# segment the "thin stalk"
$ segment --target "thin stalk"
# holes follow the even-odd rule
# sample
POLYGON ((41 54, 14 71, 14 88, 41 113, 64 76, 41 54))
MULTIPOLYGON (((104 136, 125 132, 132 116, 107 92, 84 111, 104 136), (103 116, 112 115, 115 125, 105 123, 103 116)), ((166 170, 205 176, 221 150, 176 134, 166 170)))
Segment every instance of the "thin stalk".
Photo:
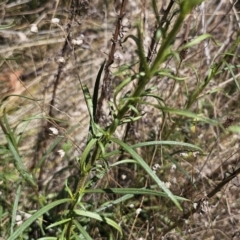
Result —
POLYGON ((182 26, 183 23, 186 16, 184 13, 183 15, 180 11, 180 13, 173 28, 167 36, 167 37, 163 42, 157 54, 155 61, 154 61, 150 70, 150 71, 153 76, 159 67, 164 61, 166 56, 166 52, 176 36, 182 26))

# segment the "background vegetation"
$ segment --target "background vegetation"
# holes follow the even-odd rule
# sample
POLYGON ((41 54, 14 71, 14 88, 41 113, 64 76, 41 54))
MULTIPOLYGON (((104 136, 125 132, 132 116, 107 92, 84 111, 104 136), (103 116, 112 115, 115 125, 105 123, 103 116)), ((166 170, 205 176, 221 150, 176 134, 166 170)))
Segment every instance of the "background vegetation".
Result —
POLYGON ((68 239, 239 239, 239 143, 239 31, 239 3, 230 0, 206 1, 197 0, 141 1, 101 1, 74 0, 66 1, 4 0, 0 5, 0 173, 0 239, 68 239))

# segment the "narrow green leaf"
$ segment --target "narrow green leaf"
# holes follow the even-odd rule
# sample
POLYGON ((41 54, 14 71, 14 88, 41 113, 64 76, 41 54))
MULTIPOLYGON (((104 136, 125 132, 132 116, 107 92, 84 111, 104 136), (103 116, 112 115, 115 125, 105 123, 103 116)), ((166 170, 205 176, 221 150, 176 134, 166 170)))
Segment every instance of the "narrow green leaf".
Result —
POLYGON ((142 147, 145 146, 160 145, 164 145, 177 146, 186 147, 198 150, 199 151, 203 152, 203 150, 199 147, 195 145, 189 143, 174 141, 150 141, 148 142, 144 142, 132 145, 131 147, 136 148, 142 147))
POLYGON ((73 221, 75 225, 81 233, 83 235, 84 239, 85 240, 92 240, 92 239, 82 225, 76 220, 73 221))
POLYGON ((227 130, 234 133, 240 133, 240 126, 230 126, 227 130))
POLYGON ((227 66, 227 67, 233 78, 238 89, 238 91, 240 91, 240 87, 238 81, 239 81, 233 72, 231 65, 228 64, 227 61, 224 60, 224 62, 227 66))
POLYGON ((82 88, 85 100, 87 104, 89 115, 91 120, 94 121, 93 108, 93 104, 91 96, 89 90, 85 84, 83 87, 82 85, 82 88))
MULTIPOLYGON (((100 193, 117 194, 125 194, 142 195, 152 195, 162 197, 168 197, 168 196, 165 192, 157 191, 149 189, 141 188, 110 188, 106 189, 85 189, 84 192, 87 193, 100 193)), ((174 197, 178 200, 182 201, 186 201, 188 199, 174 195, 174 197)))
POLYGON ((97 213, 92 212, 88 211, 80 210, 75 209, 74 211, 77 215, 86 217, 95 219, 102 222, 106 222, 109 225, 113 227, 121 233, 122 236, 122 230, 121 228, 116 222, 109 218, 102 216, 97 213))
POLYGON ((89 112, 90 120, 89 132, 88 141, 90 140, 92 136, 96 136, 100 137, 102 135, 99 130, 98 132, 98 127, 95 123, 94 118, 94 107, 93 103, 89 90, 85 84, 82 88, 86 104, 87 104, 88 112, 89 112))
POLYGON ((125 86, 126 86, 134 79, 130 77, 128 78, 127 78, 120 83, 114 90, 114 96, 113 96, 115 107, 117 107, 117 96, 125 86))
POLYGON ((27 183, 34 188, 37 189, 37 186, 33 179, 32 175, 28 173, 24 165, 23 165, 21 157, 20 157, 18 152, 15 148, 13 144, 8 136, 6 136, 8 143, 9 150, 10 150, 14 158, 14 165, 20 174, 27 183))
POLYGON ((19 238, 18 238, 31 224, 45 213, 49 211, 51 209, 59 205, 65 203, 73 201, 70 199, 62 199, 53 202, 47 205, 39 210, 26 220, 8 239, 8 240, 21 239, 19 238))
POLYGON ((18 148, 16 139, 11 129, 6 116, 5 109, 4 111, 4 115, 3 115, 5 126, 1 121, 1 125, 3 129, 4 127, 3 131, 5 132, 6 136, 8 136, 9 140, 11 141, 13 145, 17 152, 18 150, 18 148))
POLYGON ((187 110, 183 110, 171 108, 159 106, 160 107, 156 106, 158 108, 166 112, 187 117, 192 118, 197 121, 201 121, 215 126, 217 126, 220 124, 217 121, 213 120, 210 119, 200 115, 187 110))
POLYGON ((160 71, 156 73, 158 74, 157 75, 161 76, 165 76, 174 80, 179 81, 183 81, 187 79, 187 77, 179 77, 167 72, 164 72, 160 71))
POLYGON ((12 211, 11 226, 10 231, 11 235, 13 234, 14 226, 15 225, 17 212, 19 199, 20 197, 21 189, 21 185, 19 185, 17 189, 14 201, 13 209, 12 211))
POLYGON ((185 44, 177 50, 180 51, 184 49, 186 49, 199 44, 203 41, 209 38, 213 38, 212 37, 210 34, 203 34, 199 36, 193 40, 185 44))
POLYGON ((93 147, 96 143, 98 139, 96 138, 92 138, 88 143, 84 150, 80 159, 80 169, 85 170, 86 161, 88 156, 89 156, 89 154, 93 147))
POLYGON ((227 67, 222 68, 221 70, 216 73, 216 75, 217 75, 226 71, 229 71, 229 69, 233 69, 240 68, 240 65, 238 64, 234 64, 236 65, 230 65, 227 67))
POLYGON ((124 195, 121 197, 113 201, 110 201, 106 202, 100 206, 100 207, 95 210, 95 212, 100 212, 105 210, 110 207, 114 205, 121 204, 126 201, 134 197, 134 194, 128 194, 124 195))
POLYGON ((14 21, 11 23, 7 25, 0 25, 0 30, 2 30, 10 28, 14 26, 14 23, 13 25, 14 22, 14 21))
POLYGON ((72 200, 73 198, 74 200, 74 196, 71 189, 69 188, 68 183, 68 179, 66 179, 65 182, 65 188, 72 200))
POLYGON ((66 218, 68 219, 64 219, 56 222, 48 226, 47 227, 46 229, 52 228, 66 223, 70 221, 72 219, 70 218, 66 218))
POLYGON ((165 185, 157 176, 152 170, 146 162, 129 146, 125 143, 116 138, 111 138, 111 140, 119 145, 133 157, 142 167, 148 174, 158 185, 168 196, 175 204, 181 211, 182 209, 179 203, 176 198, 171 192, 165 185))
POLYGON ((106 61, 105 59, 101 66, 97 75, 96 81, 95 82, 93 96, 92 100, 93 104, 93 116, 95 119, 95 115, 97 107, 98 98, 98 94, 100 83, 102 73, 104 69, 104 66, 106 61))
MULTIPOLYGON (((173 141, 147 141, 149 142, 144 142, 132 145, 130 147, 134 149, 137 148, 147 146, 161 145, 178 146, 186 147, 195 149, 202 152, 204 151, 199 147, 195 145, 183 142, 173 141)), ((103 157, 105 158, 121 153, 121 150, 116 150, 105 154, 103 157)))
POLYGON ((44 237, 42 238, 38 238, 38 240, 58 240, 60 238, 54 237, 44 237))
POLYGON ((112 167, 123 164, 130 163, 137 163, 136 160, 130 159, 123 159, 125 160, 118 161, 110 165, 110 167, 112 167))

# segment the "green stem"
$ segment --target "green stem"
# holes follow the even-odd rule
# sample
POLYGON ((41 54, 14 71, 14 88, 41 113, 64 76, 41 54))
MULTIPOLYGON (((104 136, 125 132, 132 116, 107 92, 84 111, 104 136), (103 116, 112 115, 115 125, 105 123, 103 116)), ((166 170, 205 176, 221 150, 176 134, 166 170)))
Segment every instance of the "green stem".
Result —
POLYGON ((184 14, 180 12, 180 13, 177 20, 176 21, 174 26, 173 27, 173 28, 167 36, 167 37, 163 42, 158 52, 155 60, 152 65, 150 72, 153 74, 151 75, 155 74, 155 73, 159 67, 164 61, 166 56, 166 52, 171 44, 174 40, 174 39, 182 26, 184 20, 186 16, 186 14, 184 14))

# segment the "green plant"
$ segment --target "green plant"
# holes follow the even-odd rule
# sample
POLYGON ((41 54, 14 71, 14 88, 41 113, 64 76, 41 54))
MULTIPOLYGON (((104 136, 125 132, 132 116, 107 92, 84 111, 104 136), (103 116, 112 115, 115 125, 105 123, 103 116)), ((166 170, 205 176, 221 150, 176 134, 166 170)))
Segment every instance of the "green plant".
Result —
MULTIPOLYGON (((141 239, 158 239, 169 236, 182 237, 188 234, 188 222, 192 220, 192 227, 201 226, 201 222, 193 219, 194 214, 202 210, 239 175, 239 168, 225 170, 229 158, 225 156, 221 164, 222 178, 219 179, 217 164, 211 164, 213 159, 220 157, 219 138, 212 137, 213 127, 224 137, 227 129, 239 133, 239 127, 234 126, 235 118, 228 117, 222 125, 215 118, 214 102, 216 98, 222 102, 229 97, 226 90, 210 83, 229 74, 234 82, 229 93, 239 94, 237 75, 238 66, 235 62, 239 43, 239 33, 232 34, 231 42, 223 49, 215 35, 209 31, 198 32, 197 20, 192 21, 200 4, 202 8, 207 1, 170 0, 166 6, 160 5, 154 0, 148 6, 144 0, 142 14, 151 14, 152 23, 146 27, 146 17, 130 19, 132 3, 123 0, 120 5, 114 5, 116 11, 113 36, 108 47, 107 59, 102 60, 97 51, 97 44, 102 44, 101 40, 110 38, 107 31, 107 16, 112 14, 109 1, 105 1, 104 18, 100 11, 94 12, 92 3, 85 1, 71 1, 60 6, 68 9, 64 25, 63 18, 56 8, 52 20, 39 24, 39 30, 42 34, 49 27, 48 39, 52 29, 63 37, 62 42, 54 49, 49 48, 42 54, 41 49, 31 49, 32 58, 46 60, 48 53, 54 54, 60 49, 52 78, 48 72, 44 75, 43 69, 49 66, 41 65, 36 71, 47 78, 44 88, 46 92, 42 99, 35 91, 41 86, 38 79, 33 90, 25 81, 31 73, 20 76, 18 80, 27 91, 22 95, 12 94, 1 100, 1 109, 0 124, 2 131, 0 150, 2 172, 1 177, 4 195, 9 194, 11 202, 1 197, 0 219, 3 237, 10 239, 141 239), (22 101, 35 106, 30 114, 18 115, 16 125, 12 121, 12 116, 18 112, 17 107, 7 107, 14 102, 22 101), (72 121, 72 107, 81 103, 87 116, 83 121, 72 121), (27 166, 28 159, 24 149, 32 140, 33 135, 38 136, 30 152, 31 166, 27 166), (209 64, 203 53, 210 46, 216 53, 209 64), (126 56, 125 63, 116 64, 119 52, 126 56), (43 124, 39 131, 30 127, 40 120, 43 124), (91 42, 86 36, 92 32, 96 35, 96 42, 91 42), (74 90, 83 97, 73 104, 74 90), (92 88, 88 80, 99 69, 92 88), (85 22, 87 24, 81 37, 78 27, 85 22), (49 82, 51 82, 52 91, 48 93, 49 82), (82 131, 84 136, 80 142, 79 136, 82 131), (93 28, 101 24, 106 28, 93 28), (223 92, 224 98, 216 97, 223 92), (215 170, 207 171, 213 165, 215 170), (212 183, 218 177, 218 183, 212 183), (36 108, 42 112, 36 113, 36 108), (17 222, 21 214, 21 221, 17 222)), ((13 65, 10 59, 5 59, 8 67, 13 65)))

